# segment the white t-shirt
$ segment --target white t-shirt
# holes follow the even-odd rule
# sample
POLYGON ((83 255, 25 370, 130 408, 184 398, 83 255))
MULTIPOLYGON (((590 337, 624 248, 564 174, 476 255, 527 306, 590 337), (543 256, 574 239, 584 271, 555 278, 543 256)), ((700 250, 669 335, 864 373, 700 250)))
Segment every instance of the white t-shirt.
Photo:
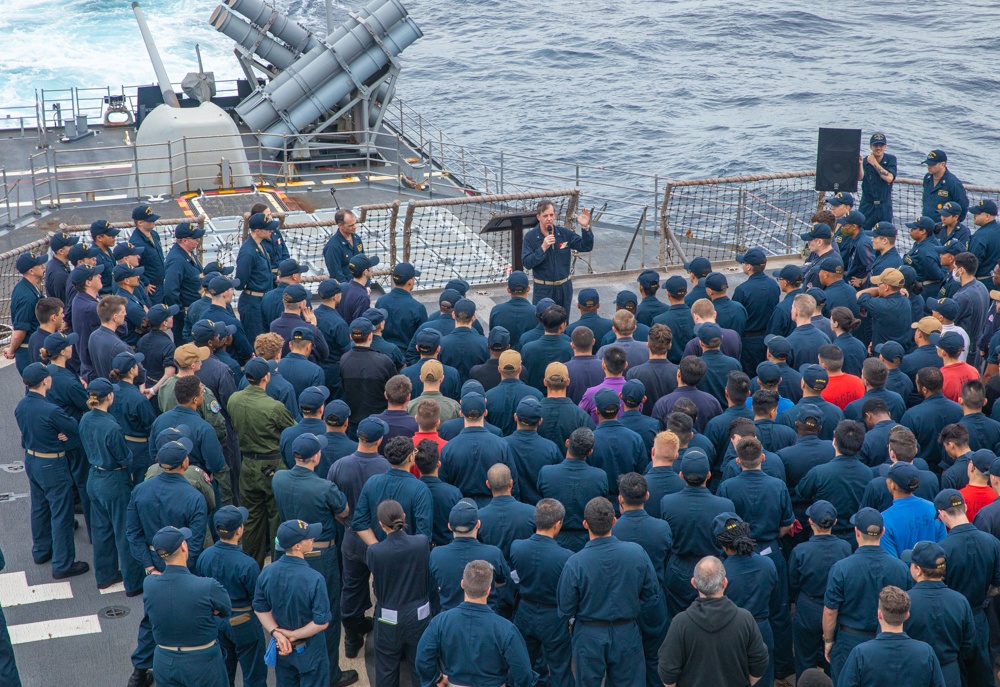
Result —
POLYGON ((970 349, 970 341, 967 332, 961 327, 954 324, 942 324, 942 336, 947 333, 952 331, 958 333, 963 339, 965 343, 965 349, 960 353, 959 360, 962 362, 967 362, 967 356, 970 349))

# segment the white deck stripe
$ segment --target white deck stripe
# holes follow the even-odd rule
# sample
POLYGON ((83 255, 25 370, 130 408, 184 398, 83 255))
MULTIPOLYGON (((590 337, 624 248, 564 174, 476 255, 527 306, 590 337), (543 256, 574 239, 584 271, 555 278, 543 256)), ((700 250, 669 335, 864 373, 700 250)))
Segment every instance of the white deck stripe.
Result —
POLYGON ((10 607, 48 601, 73 598, 73 593, 69 582, 61 582, 28 586, 24 571, 4 574, 0 574, 0 604, 4 607, 10 607))
POLYGON ((100 594, 104 595, 105 594, 119 593, 120 592, 124 594, 125 590, 123 582, 119 582, 105 589, 99 589, 100 594))
POLYGON ((64 618, 26 624, 9 626, 9 631, 12 644, 16 645, 51 639, 101 633, 101 626, 97 615, 64 618))

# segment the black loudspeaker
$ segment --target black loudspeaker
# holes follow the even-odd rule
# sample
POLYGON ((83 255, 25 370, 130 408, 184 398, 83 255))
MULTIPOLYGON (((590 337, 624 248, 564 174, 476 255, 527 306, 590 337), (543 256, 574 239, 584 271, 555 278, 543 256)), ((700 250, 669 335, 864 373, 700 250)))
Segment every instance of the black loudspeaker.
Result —
POLYGON ((859 158, 861 147, 861 129, 852 129, 819 128, 815 187, 816 191, 844 192, 857 193, 859 175, 859 158))

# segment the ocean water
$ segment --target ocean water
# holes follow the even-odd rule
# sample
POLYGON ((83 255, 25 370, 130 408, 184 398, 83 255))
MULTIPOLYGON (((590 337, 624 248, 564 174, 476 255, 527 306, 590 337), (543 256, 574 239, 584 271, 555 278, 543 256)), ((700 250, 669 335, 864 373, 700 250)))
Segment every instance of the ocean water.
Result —
MULTIPOLYGON (((856 1, 700 0, 403 0, 425 35, 405 52, 398 94, 458 143, 683 178, 809 169, 815 163, 816 129, 822 126, 861 128, 865 134, 885 131, 902 176, 920 177, 924 153, 935 147, 948 151, 950 169, 967 182, 1000 186, 996 116, 1000 77, 1000 3, 990 0, 956 0, 948 4, 909 0, 856 1)), ((151 83, 154 78, 128 0, 0 0, 0 105, 32 103, 35 89, 151 83)), ((208 25, 214 0, 145 0, 143 7, 173 81, 196 69, 194 44, 201 44, 206 67, 220 79, 241 76, 230 41, 208 25)), ((275 0, 294 19, 319 32, 325 25, 324 0, 275 0)), ((364 3, 337 1, 337 17, 364 3)))

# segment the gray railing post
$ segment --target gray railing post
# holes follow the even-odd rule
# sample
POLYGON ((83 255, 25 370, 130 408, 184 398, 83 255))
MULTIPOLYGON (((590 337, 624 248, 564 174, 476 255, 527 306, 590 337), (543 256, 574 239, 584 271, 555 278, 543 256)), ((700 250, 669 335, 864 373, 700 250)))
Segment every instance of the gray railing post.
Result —
POLYGON ((738 191, 736 225, 734 250, 738 253, 744 249, 745 235, 745 228, 744 224, 746 216, 746 211, 745 207, 747 195, 746 186, 741 186, 738 191))

